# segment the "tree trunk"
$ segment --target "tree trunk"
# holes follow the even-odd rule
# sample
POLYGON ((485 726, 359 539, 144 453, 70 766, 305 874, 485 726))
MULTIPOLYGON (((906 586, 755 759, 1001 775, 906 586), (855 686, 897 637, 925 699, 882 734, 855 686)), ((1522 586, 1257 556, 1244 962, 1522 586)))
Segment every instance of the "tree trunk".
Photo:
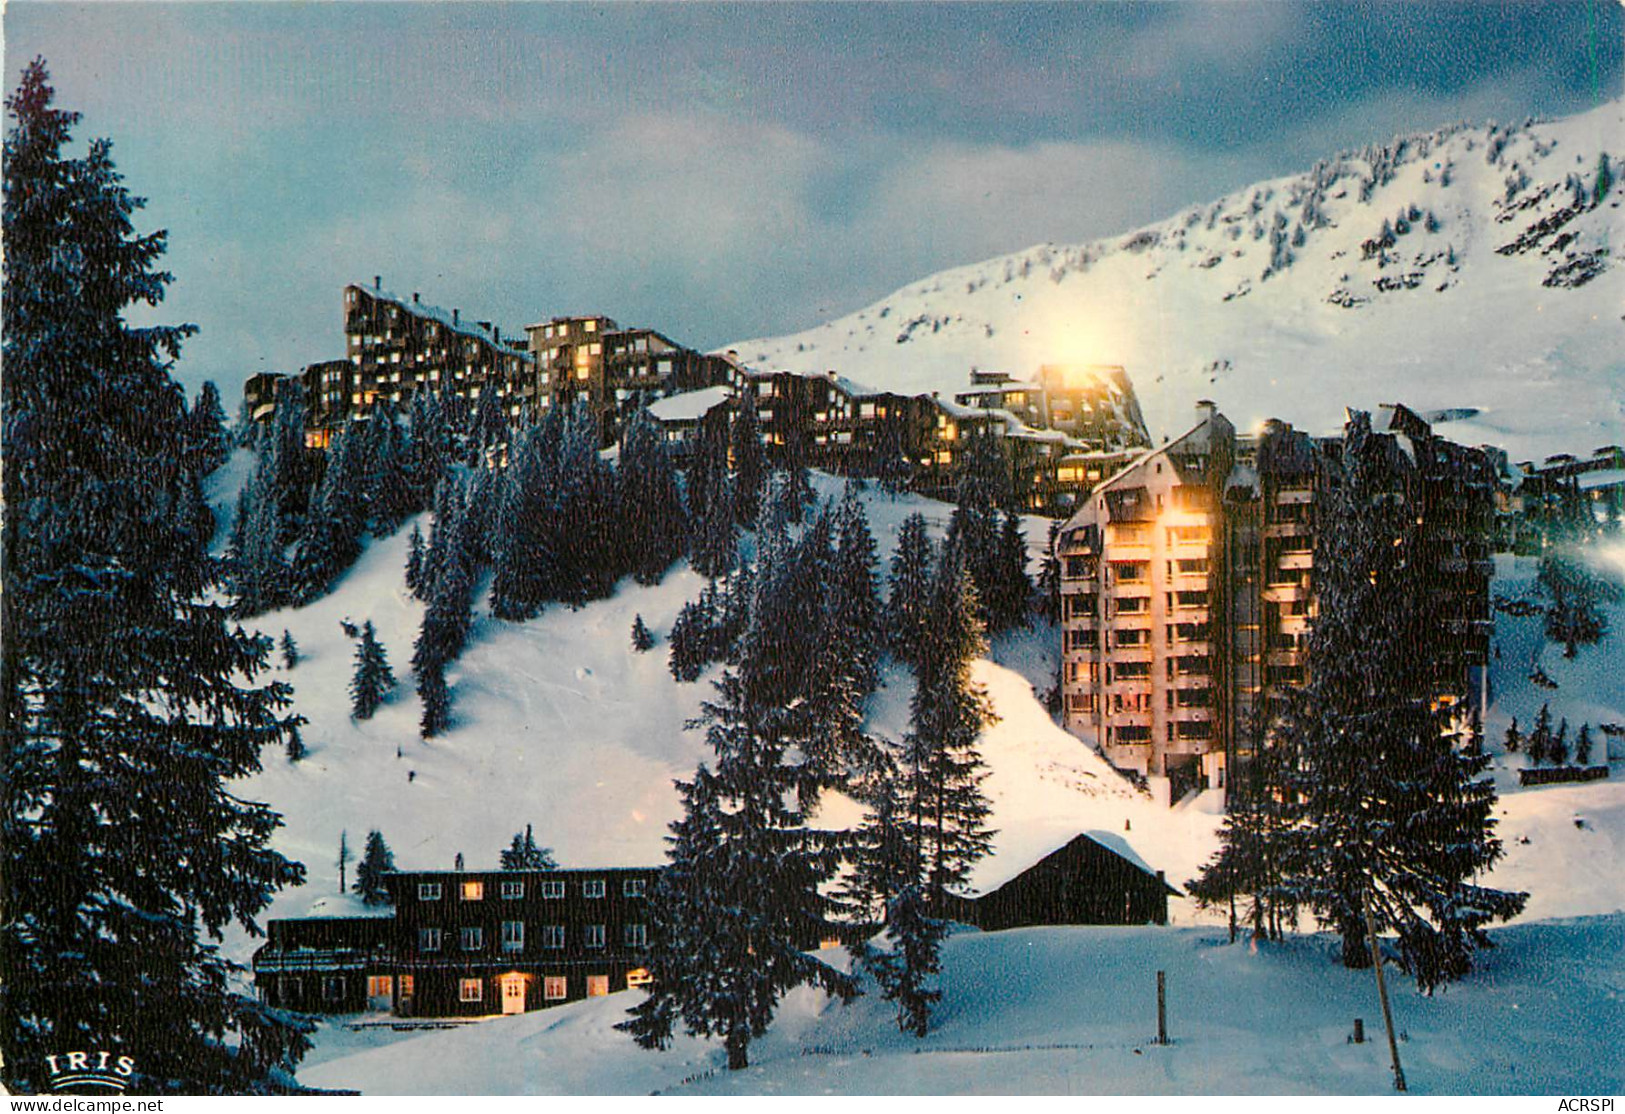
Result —
POLYGON ((1371 966, 1372 958, 1366 932, 1363 925, 1355 924, 1345 924, 1341 930, 1342 940, 1342 961, 1345 967, 1353 969, 1363 969, 1371 966))
POLYGON ((733 1071, 741 1070, 748 1067, 748 1051, 749 1037, 737 1031, 730 1031, 725 1042, 728 1055, 728 1070, 733 1071))

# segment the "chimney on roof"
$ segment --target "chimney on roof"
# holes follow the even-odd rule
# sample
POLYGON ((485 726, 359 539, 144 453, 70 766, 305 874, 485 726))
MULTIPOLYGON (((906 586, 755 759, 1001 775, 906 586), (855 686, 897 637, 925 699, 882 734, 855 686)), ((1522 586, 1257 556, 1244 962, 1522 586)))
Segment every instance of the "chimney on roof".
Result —
POLYGON ((374 275, 374 285, 376 290, 381 290, 381 275, 374 275))
POLYGON ((476 323, 485 331, 490 333, 493 329, 493 326, 491 322, 482 320, 476 323))
POLYGON ((452 312, 453 320, 453 325, 455 326, 459 324, 460 313, 459 309, 454 307, 452 312))
POLYGON ((1204 422, 1212 419, 1217 414, 1216 405, 1212 400, 1203 399, 1196 402, 1196 411, 1198 422, 1204 422))
POLYGON ((412 301, 415 305, 420 303, 420 296, 419 292, 412 292, 412 301))

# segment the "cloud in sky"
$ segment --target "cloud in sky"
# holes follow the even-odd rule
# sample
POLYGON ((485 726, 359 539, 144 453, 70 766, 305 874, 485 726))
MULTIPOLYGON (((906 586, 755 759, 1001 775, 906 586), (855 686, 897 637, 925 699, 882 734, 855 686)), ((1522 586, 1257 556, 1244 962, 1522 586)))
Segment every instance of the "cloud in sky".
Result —
POLYGON ((1341 148, 1455 120, 1575 112, 1619 93, 1620 6, 1586 0, 1548 5, 1241 4, 777 5, 191 4, 81 5, 14 2, 5 9, 7 83, 35 53, 48 57, 63 105, 86 113, 80 136, 109 135, 133 190, 152 199, 140 227, 169 227, 175 285, 164 315, 202 324, 180 367, 189 384, 213 376, 229 392, 252 370, 292 367, 339 352, 339 286, 381 272, 389 285, 513 328, 555 313, 601 311, 701 346, 804 328, 935 270, 1038 243, 1111 235, 1260 178, 1291 172, 1341 148))

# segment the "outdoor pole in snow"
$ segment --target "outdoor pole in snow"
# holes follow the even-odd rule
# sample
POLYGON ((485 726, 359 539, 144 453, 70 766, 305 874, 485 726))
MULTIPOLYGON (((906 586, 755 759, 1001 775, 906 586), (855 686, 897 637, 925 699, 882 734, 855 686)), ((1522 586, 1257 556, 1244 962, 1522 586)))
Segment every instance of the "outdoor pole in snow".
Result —
POLYGON ((1165 972, 1160 970, 1157 973, 1157 1023, 1158 1031, 1157 1044, 1168 1045, 1166 1021, 1166 987, 1165 972))
POLYGON ((1371 906, 1369 890, 1364 893, 1364 910, 1380 1001, 1391 1055, 1395 1089, 1400 1092, 1407 1092, 1405 1078, 1400 1062, 1383 971, 1382 958, 1371 906))

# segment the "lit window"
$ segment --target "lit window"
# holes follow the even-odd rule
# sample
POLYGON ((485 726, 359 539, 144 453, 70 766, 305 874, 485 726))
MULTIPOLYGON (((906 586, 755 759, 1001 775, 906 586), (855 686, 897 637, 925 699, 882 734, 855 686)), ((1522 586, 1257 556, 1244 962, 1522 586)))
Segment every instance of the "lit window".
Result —
POLYGON ((629 878, 624 881, 623 888, 623 896, 630 897, 640 897, 645 895, 646 880, 639 878, 629 878))
POLYGON ((522 899, 524 894, 524 881, 510 881, 504 880, 501 884, 501 897, 505 900, 515 900, 522 899))
POLYGON ((544 999, 553 1001, 562 1000, 567 997, 567 980, 565 976, 554 975, 544 977, 544 999))
POLYGON ((596 342, 589 345, 589 351, 591 355, 600 355, 602 351, 602 344, 596 342))
POLYGON ((465 1002, 481 1002, 483 997, 483 984, 480 978, 466 978, 460 980, 460 1001, 465 1002))
POLYGON ((587 975, 587 993, 588 997, 605 996, 609 995, 609 976, 605 975, 587 975))
POLYGON ((585 322, 584 327, 586 332, 596 332, 597 328, 597 321, 590 319, 585 322))
POLYGON ((466 901, 478 901, 483 899, 483 881, 464 881, 461 890, 462 899, 466 901))
POLYGON ((442 888, 440 883, 420 883, 418 887, 418 901, 437 901, 441 899, 442 888))
POLYGON ((588 948, 604 948, 606 941, 605 925, 600 924, 589 924, 584 927, 584 946, 588 948))
POLYGON ((632 988, 649 985, 653 982, 651 973, 646 968, 636 968, 626 972, 627 987, 632 988))
POLYGON ((565 897, 565 882, 557 880, 542 882, 542 895, 544 899, 561 899, 565 897))
POLYGON ((625 947, 642 948, 646 946, 647 942, 646 926, 640 923, 625 925, 623 934, 625 947))
POLYGON ((379 997, 391 995, 392 987, 392 976, 375 976, 368 976, 368 987, 367 992, 369 997, 379 997))
POLYGON ((603 879, 591 879, 583 881, 582 888, 583 898, 598 899, 605 897, 606 887, 603 879))
POLYGON ((565 945, 565 929, 563 925, 543 925, 542 930, 542 948, 547 949, 562 949, 565 945))
POLYGON ((502 926, 501 948, 504 953, 519 953, 523 951, 524 945, 524 923, 519 921, 503 921, 502 926))
POLYGON ((441 929, 437 928, 420 928, 418 933, 419 943, 419 950, 423 952, 434 952, 440 950, 441 929))
POLYGON ((463 951, 480 951, 483 947, 483 929, 477 926, 463 927, 460 932, 461 946, 463 951))

